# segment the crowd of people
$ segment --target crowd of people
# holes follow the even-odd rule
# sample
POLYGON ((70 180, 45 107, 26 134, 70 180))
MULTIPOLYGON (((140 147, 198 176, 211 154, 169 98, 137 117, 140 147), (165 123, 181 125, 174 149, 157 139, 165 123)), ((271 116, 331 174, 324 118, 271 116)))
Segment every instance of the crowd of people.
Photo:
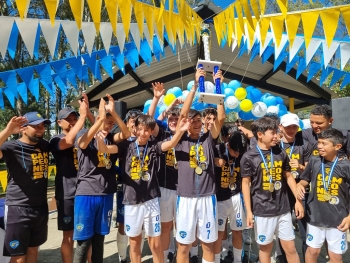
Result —
MULTIPOLYGON (((185 100, 177 99, 155 120, 154 116, 158 102, 164 93, 163 83, 153 83, 154 97, 147 114, 134 110, 129 111, 124 122, 115 111, 113 98, 107 94, 107 102, 102 98, 99 105, 98 116, 94 117, 89 110, 88 99, 85 94, 80 101, 79 111, 69 108, 62 108, 57 117, 62 133, 51 138, 49 142, 43 139, 45 128, 51 122, 36 112, 30 112, 20 117, 13 117, 0 134, 0 157, 5 161, 8 171, 8 184, 6 192, 4 256, 11 256, 11 263, 37 263, 38 247, 47 241, 48 231, 47 181, 48 177, 49 152, 53 154, 56 162, 55 195, 57 202, 57 224, 63 235, 61 248, 62 262, 67 263, 103 262, 104 237, 110 232, 114 196, 116 192, 118 232, 116 240, 120 262, 127 262, 126 249, 130 245, 130 262, 140 263, 145 234, 155 263, 172 262, 199 262, 197 244, 201 243, 203 263, 219 263, 224 252, 232 246, 233 263, 242 262, 243 248, 243 231, 254 228, 254 236, 259 248, 259 263, 270 263, 274 237, 276 236, 276 250, 286 262, 295 263, 300 262, 294 241, 295 237, 292 220, 292 213, 296 215, 302 242, 302 255, 306 263, 315 263, 324 243, 332 263, 342 262, 342 255, 347 249, 347 231, 349 227, 350 140, 349 133, 331 128, 332 120, 332 109, 327 105, 318 105, 312 109, 310 119, 311 128, 299 132, 299 119, 297 115, 289 113, 281 117, 269 114, 253 122, 249 130, 239 121, 234 125, 224 125, 225 117, 224 105, 206 109, 202 113, 191 108, 200 77, 207 74, 198 68, 193 86, 185 100), (232 245, 227 242, 227 227, 232 231, 232 245), (16 140, 7 140, 11 135, 20 133, 21 137, 16 140), (92 123, 89 129, 83 128, 87 119, 92 123), (116 124, 121 130, 117 133, 111 133, 116 124), (162 127, 163 120, 167 120, 167 127, 162 127), (74 239, 77 244, 74 252, 74 239)), ((223 80, 221 70, 212 78, 223 80)))

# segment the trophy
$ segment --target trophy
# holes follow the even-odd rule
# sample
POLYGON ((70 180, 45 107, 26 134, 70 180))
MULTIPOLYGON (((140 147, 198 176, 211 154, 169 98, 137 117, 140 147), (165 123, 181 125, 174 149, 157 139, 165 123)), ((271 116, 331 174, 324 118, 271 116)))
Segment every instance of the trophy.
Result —
MULTIPOLYGON (((209 24, 202 24, 201 27, 202 28, 201 33, 204 49, 204 60, 198 60, 197 67, 202 69, 208 72, 214 72, 215 75, 220 68, 223 62, 213 61, 210 60, 210 48, 209 41, 210 35, 209 24)), ((203 103, 214 104, 222 104, 224 101, 225 95, 222 94, 221 89, 220 79, 216 79, 215 81, 216 93, 205 93, 205 82, 204 77, 200 77, 199 82, 199 97, 198 101, 203 103)))

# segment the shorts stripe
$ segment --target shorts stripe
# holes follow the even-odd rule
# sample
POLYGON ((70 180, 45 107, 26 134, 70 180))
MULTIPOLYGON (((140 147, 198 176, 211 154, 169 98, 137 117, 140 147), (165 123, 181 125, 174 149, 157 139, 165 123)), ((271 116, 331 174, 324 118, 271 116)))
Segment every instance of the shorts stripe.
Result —
POLYGON ((216 196, 214 195, 212 195, 213 212, 214 218, 215 220, 216 218, 216 196))
POLYGON ((176 213, 178 213, 179 204, 180 200, 180 196, 177 196, 176 209, 176 213))

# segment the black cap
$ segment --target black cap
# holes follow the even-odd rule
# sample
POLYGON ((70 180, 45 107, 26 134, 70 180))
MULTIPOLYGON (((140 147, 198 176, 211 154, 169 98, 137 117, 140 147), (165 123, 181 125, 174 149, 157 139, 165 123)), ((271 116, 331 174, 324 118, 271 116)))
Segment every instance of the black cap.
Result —
POLYGON ((78 117, 79 115, 79 113, 77 111, 70 107, 68 107, 61 109, 59 112, 57 118, 58 116, 58 120, 64 119, 68 117, 71 113, 75 113, 78 117))

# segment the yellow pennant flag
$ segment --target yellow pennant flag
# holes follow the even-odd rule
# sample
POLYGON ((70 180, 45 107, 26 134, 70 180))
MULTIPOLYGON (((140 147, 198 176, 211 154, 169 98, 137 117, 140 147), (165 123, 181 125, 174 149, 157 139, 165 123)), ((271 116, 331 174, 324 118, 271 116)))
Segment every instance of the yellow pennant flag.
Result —
POLYGON ((116 35, 116 31, 118 19, 118 7, 117 0, 105 0, 105 3, 108 14, 110 21, 114 34, 115 35, 116 35))
POLYGON ((163 14, 165 8, 164 3, 164 1, 162 0, 160 0, 160 6, 159 15, 157 20, 157 24, 159 22, 163 14))
POLYGON ((257 0, 251 0, 250 3, 250 5, 252 9, 254 14, 258 21, 260 20, 260 16, 259 7, 257 0))
POLYGON ((253 22, 252 16, 250 10, 250 6, 248 0, 240 0, 240 2, 243 8, 245 16, 248 22, 252 29, 253 28, 255 31, 255 26, 253 22))
POLYGON ((142 39, 143 39, 144 21, 143 8, 142 3, 137 2, 133 5, 134 9, 134 12, 138 26, 141 38, 142 39))
POLYGON ((277 48, 278 46, 279 48, 282 37, 284 21, 284 19, 283 15, 278 15, 280 16, 275 16, 271 17, 271 23, 273 31, 273 32, 276 42, 277 48))
POLYGON ((0 181, 2 188, 3 192, 7 191, 6 190, 7 184, 7 172, 5 169, 4 171, 0 171, 0 181))
POLYGON ((348 31, 348 35, 350 35, 350 6, 345 6, 347 7, 342 7, 340 8, 342 15, 343 18, 348 31))
POLYGON ((288 0, 277 0, 277 2, 278 6, 279 6, 284 18, 286 17, 288 8, 288 0))
POLYGON ((240 25, 239 24, 239 23, 238 19, 235 19, 235 23, 236 37, 238 47, 240 47, 241 42, 244 30, 243 32, 240 25))
POLYGON ((325 9, 327 10, 322 10, 320 11, 320 15, 323 25, 324 32, 326 40, 328 46, 329 48, 331 44, 338 26, 339 19, 340 13, 340 9, 325 9))
POLYGON ((188 22, 188 17, 186 5, 185 0, 179 0, 176 2, 178 2, 180 6, 179 10, 181 10, 180 15, 183 22, 183 23, 187 23, 188 25, 189 20, 188 22))
POLYGON ((234 6, 232 6, 228 8, 228 15, 229 19, 226 24, 227 24, 228 40, 228 45, 231 46, 232 40, 232 38, 234 34, 234 23, 233 25, 234 17, 234 6))
MULTIPOLYGON (((251 49, 252 45, 253 46, 255 30, 251 27, 249 23, 244 24, 246 25, 246 32, 247 32, 246 34, 249 39, 249 44, 248 48, 251 49)), ((256 19, 254 17, 253 22, 254 23, 256 23, 256 19)))
POLYGON ((155 17, 159 17, 161 18, 157 21, 156 26, 158 34, 158 37, 162 44, 164 41, 164 27, 163 16, 161 16, 159 15, 160 9, 155 9, 154 11, 154 15, 155 17))
POLYGON ((148 29, 151 39, 153 42, 154 28, 154 8, 145 4, 143 4, 143 9, 144 15, 148 29))
POLYGON ((259 0, 260 6, 260 11, 261 15, 264 15, 265 13, 266 4, 266 0, 259 0))
POLYGON ((22 20, 25 18, 26 18, 27 14, 30 1, 31 0, 16 0, 16 3, 19 15, 22 20))
POLYGON ((50 18, 51 25, 54 26, 55 18, 59 1, 60 0, 44 0, 45 5, 50 18))
POLYGON ((100 29, 101 18, 101 14, 102 0, 87 0, 92 18, 93 21, 96 29, 97 34, 98 33, 100 29))
POLYGON ((239 25, 241 27, 241 31, 244 32, 244 22, 243 18, 242 7, 240 3, 241 2, 235 2, 236 13, 237 13, 239 25))
POLYGON ((130 26, 131 20, 131 16, 132 6, 130 0, 117 0, 121 16, 124 29, 126 35, 126 39, 128 39, 130 26))
POLYGON ((319 11, 310 11, 312 12, 307 12, 301 13, 301 17, 303 25, 305 41, 305 47, 308 48, 308 46, 313 35, 319 16, 319 11))
POLYGON ((264 45, 268 30, 270 26, 270 24, 271 18, 269 17, 262 17, 262 18, 260 22, 260 32, 261 44, 264 45))
POLYGON ((73 15, 74 17, 79 30, 81 29, 82 18, 83 14, 84 0, 69 0, 69 1, 73 15))
MULTIPOLYGON (((174 41, 174 43, 176 43, 177 37, 177 30, 179 26, 178 23, 177 18, 175 14, 171 14, 171 23, 170 23, 172 27, 172 34, 174 41)), ((171 11, 170 13, 172 13, 171 11)))
POLYGON ((285 21, 286 22, 287 34, 288 34, 289 46, 292 47, 294 42, 294 40, 298 30, 301 18, 300 14, 288 14, 285 21))

